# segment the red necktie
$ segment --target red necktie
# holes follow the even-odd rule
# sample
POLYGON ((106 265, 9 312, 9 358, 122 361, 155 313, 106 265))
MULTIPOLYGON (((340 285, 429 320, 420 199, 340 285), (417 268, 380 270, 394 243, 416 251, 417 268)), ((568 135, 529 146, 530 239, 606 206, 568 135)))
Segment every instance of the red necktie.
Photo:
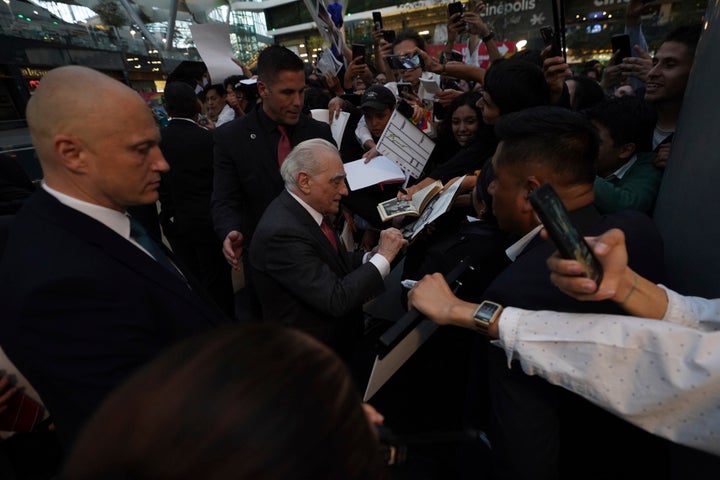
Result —
POLYGON ((324 218, 320 225, 323 232, 330 243, 336 252, 338 252, 338 247, 337 240, 335 234, 330 226, 324 218))
POLYGON ((0 430, 12 432, 29 432, 33 430, 42 419, 43 407, 22 392, 19 391, 10 397, 6 404, 6 409, 0 413, 0 430))
POLYGON ((281 166, 287 156, 290 152, 292 148, 285 126, 279 124, 277 127, 280 133, 280 137, 277 148, 278 165, 281 166))

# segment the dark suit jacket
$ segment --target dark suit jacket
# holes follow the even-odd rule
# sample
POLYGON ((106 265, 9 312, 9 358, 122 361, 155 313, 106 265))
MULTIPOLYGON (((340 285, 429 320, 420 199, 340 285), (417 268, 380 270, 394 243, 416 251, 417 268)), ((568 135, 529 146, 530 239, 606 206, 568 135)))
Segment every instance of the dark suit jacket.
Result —
MULTIPOLYGON (((258 106, 246 115, 221 126, 215 130, 215 151, 214 160, 215 170, 212 200, 212 213, 215 230, 220 239, 224 239, 231 230, 241 231, 247 246, 265 209, 270 203, 284 188, 277 161, 277 144, 279 137, 274 123, 262 112, 262 104, 258 106)), ((301 115, 298 124, 287 130, 292 146, 312 138, 322 138, 334 143, 329 125, 301 115)))
POLYGON ((209 304, 183 281, 118 234, 94 219, 62 204, 40 188, 17 214, 0 267, 0 302, 3 312, 0 328, 0 341, 8 356, 36 389, 50 412, 65 448, 69 448, 85 420, 112 389, 169 345, 188 336, 205 331, 225 320, 221 312, 209 304))
MULTIPOLYGON (((561 478, 664 478, 655 474, 666 452, 663 441, 611 415, 578 396, 551 384, 539 377, 526 375, 515 360, 509 370, 503 350, 491 347, 488 352, 491 400, 493 407, 491 438, 494 458, 498 460, 493 479, 540 479, 561 478), (651 470, 653 475, 643 475, 651 470)), ((534 238, 517 259, 500 274, 485 291, 485 298, 504 305, 535 310, 550 310, 568 312, 623 314, 623 310, 612 301, 582 302, 565 295, 551 283, 546 260, 556 250, 553 245, 538 236, 534 238)), ((638 273, 654 282, 662 282, 664 275, 663 247, 661 237, 648 216, 634 210, 610 215, 600 215, 594 205, 570 212, 570 219, 582 235, 598 235, 611 228, 620 228, 625 232, 630 266, 638 273)), ((588 361, 604 361, 598 358, 588 361)))
POLYGON ((262 305, 263 318, 303 329, 326 343, 347 359, 351 349, 362 333, 363 322, 362 305, 373 295, 382 291, 384 287, 383 279, 375 266, 369 263, 362 264, 362 252, 346 252, 341 245, 339 253, 335 251, 313 217, 284 189, 281 194, 269 205, 258 226, 248 254, 253 280, 262 305))
POLYGON ((161 210, 161 223, 167 236, 181 236, 184 240, 205 241, 217 241, 213 228, 210 210, 210 202, 213 186, 213 133, 195 124, 183 119, 174 119, 165 127, 161 129, 161 138, 160 147, 171 169, 163 175, 160 194, 161 210))

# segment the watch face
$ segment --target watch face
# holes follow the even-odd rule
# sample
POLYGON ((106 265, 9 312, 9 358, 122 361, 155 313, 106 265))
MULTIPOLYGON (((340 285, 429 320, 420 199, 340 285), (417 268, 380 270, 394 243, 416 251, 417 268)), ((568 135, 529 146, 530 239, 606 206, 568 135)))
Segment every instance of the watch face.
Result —
POLYGON ((489 321, 493 316, 499 307, 496 305, 489 302, 483 302, 480 306, 476 316, 489 321))

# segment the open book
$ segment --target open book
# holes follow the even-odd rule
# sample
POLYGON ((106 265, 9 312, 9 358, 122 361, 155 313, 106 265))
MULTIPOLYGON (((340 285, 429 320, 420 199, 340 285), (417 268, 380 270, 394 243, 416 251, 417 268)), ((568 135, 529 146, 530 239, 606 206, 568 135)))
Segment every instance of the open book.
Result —
POLYGON ((411 241, 429 224, 449 210, 465 177, 463 176, 446 188, 440 193, 433 196, 425 206, 419 218, 414 222, 404 226, 401 230, 404 238, 411 241))
POLYGON ((379 203, 377 207, 382 221, 386 221, 394 217, 401 216, 420 216, 430 202, 442 189, 444 184, 439 180, 437 180, 415 193, 410 201, 406 200, 399 200, 395 198, 379 203))

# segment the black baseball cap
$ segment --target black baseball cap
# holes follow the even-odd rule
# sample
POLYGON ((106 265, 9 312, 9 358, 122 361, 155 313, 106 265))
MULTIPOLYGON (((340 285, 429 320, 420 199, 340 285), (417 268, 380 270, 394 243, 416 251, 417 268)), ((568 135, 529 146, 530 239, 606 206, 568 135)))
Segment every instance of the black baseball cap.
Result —
POLYGON ((361 98, 360 107, 362 109, 368 108, 376 110, 395 109, 396 100, 395 95, 386 86, 374 85, 365 90, 361 98))

